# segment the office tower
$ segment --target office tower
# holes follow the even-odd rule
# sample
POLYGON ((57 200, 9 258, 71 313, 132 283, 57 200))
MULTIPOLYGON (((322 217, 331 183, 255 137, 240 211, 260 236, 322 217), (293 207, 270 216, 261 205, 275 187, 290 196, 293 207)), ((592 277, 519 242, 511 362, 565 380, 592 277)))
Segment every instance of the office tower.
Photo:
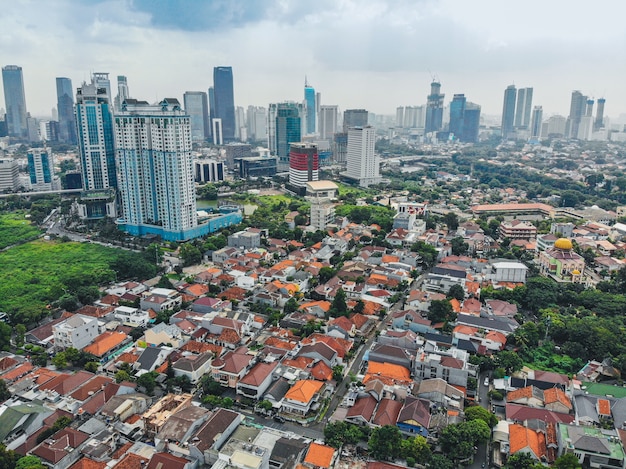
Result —
POLYGON ((309 143, 293 143, 290 145, 289 158, 289 183, 294 186, 299 187, 306 187, 306 182, 319 181, 319 158, 317 145, 309 143))
POLYGON ((245 111, 243 107, 237 106, 235 110, 236 134, 236 138, 241 141, 247 141, 247 131, 246 126, 245 111))
POLYGON ((590 117, 594 116, 593 115, 593 111, 594 101, 593 99, 587 99, 586 103, 586 107, 585 116, 590 117))
POLYGON ((265 107, 249 106, 247 111, 248 133, 249 141, 267 141, 267 115, 265 107))
POLYGON ((287 102, 270 104, 268 121, 270 150, 271 154, 278 157, 277 164, 277 168, 279 172, 289 171, 289 144, 302 141, 303 127, 303 117, 305 109, 303 103, 287 102))
POLYGON ((224 142, 229 142, 235 140, 235 128, 236 130, 235 113, 232 67, 221 66, 214 68, 214 92, 215 118, 221 118, 223 134, 222 138, 224 142))
POLYGON ((450 104, 450 110, 449 129, 450 133, 454 135, 456 139, 460 139, 463 133, 463 123, 466 104, 466 99, 464 94, 454 94, 452 102, 450 104))
POLYGON ((567 121, 565 135, 568 138, 577 138, 580 121, 584 114, 585 114, 587 98, 580 91, 576 90, 572 92, 569 115, 567 121))
POLYGON ((8 136, 19 138, 28 138, 27 112, 26 107, 22 68, 15 65, 8 65, 2 68, 2 74, 6 111, 6 117, 8 136))
POLYGON ((605 98, 599 98, 598 101, 596 115, 596 119, 594 125, 594 129, 597 130, 604 127, 603 115, 604 113, 605 98))
POLYGON ((92 82, 95 82, 98 88, 104 88, 106 91, 106 96, 108 97, 108 101, 112 106, 114 102, 113 97, 111 90, 111 86, 109 78, 109 72, 94 72, 92 75, 92 82))
POLYGON ((75 111, 76 115, 79 152, 80 157, 83 186, 85 190, 103 189, 111 187, 117 187, 117 177, 116 173, 112 103, 105 87, 99 86, 93 77, 90 84, 85 83, 77 90, 75 111))
POLYGON ((567 125, 567 120, 564 116, 556 115, 548 118, 542 125, 542 131, 541 135, 548 138, 561 137, 565 136, 567 125))
POLYGON ((515 85, 511 85, 506 88, 504 95, 503 111, 502 116, 501 135, 504 140, 515 136, 514 130, 516 100, 517 91, 515 85))
POLYGON ((182 110, 178 100, 169 98, 151 106, 146 101, 128 100, 115 118, 115 135, 117 159, 119 166, 119 187, 125 230, 135 235, 150 233, 157 234, 167 240, 187 239, 198 224, 197 219, 192 150, 191 125, 189 116, 182 110))
POLYGON ((434 80, 431 84, 431 92, 427 97, 425 125, 424 133, 436 132, 442 130, 444 99, 445 95, 440 92, 441 88, 441 84, 434 80))
POLYGON ((205 92, 197 91, 189 91, 184 93, 184 97, 183 98, 185 111, 190 117, 192 137, 192 141, 204 141, 209 135, 209 125, 208 102, 207 95, 205 92))
POLYGON ((531 119, 532 102, 533 94, 533 88, 520 88, 517 92, 517 101, 514 125, 515 128, 524 130, 529 128, 531 119))
POLYGON ((340 164, 345 164, 347 159, 347 154, 348 134, 345 132, 339 132, 334 135, 332 150, 334 162, 340 164))
POLYGON ((55 189, 54 164, 52 153, 47 148, 31 149, 27 155, 29 176, 30 178, 31 188, 36 191, 49 191, 55 189))
POLYGON ((354 127, 366 127, 368 124, 368 111, 363 109, 352 109, 344 111, 343 116, 343 131, 347 133, 349 128, 354 127))
POLYGON ((76 134, 76 126, 74 112, 74 103, 72 83, 69 78, 61 77, 56 77, 57 103, 59 130, 58 140, 60 141, 74 145, 77 143, 76 134))
POLYGON ((224 163, 211 159, 201 159, 194 162, 195 183, 200 183, 217 182, 224 181, 224 163))
POLYGON ((304 95, 304 99, 306 107, 306 134, 314 134, 316 131, 316 112, 317 110, 315 89, 309 85, 307 80, 305 76, 304 95))
POLYGON ((17 191, 19 187, 19 167, 17 161, 10 159, 0 159, 0 191, 4 192, 7 191, 17 191))
MULTIPOLYGON (((52 120, 58 121, 59 117, 58 112, 56 107, 53 107, 51 110, 51 116, 52 120)), ((0 112, 0 115, 4 114, 0 112)))
POLYGON ((380 173, 380 163, 379 159, 375 153, 375 129, 369 125, 365 127, 353 127, 348 130, 347 153, 347 171, 344 173, 347 177, 358 181, 360 186, 364 187, 381 182, 380 173))
POLYGON ((396 108, 396 127, 404 127, 404 108, 405 107, 401 106, 396 108))
POLYGON ((320 138, 324 140, 332 140, 337 132, 338 126, 338 105, 321 105, 319 115, 319 128, 320 138))
POLYGON ((543 115, 542 106, 535 106, 533 110, 531 124, 531 139, 537 139, 541 137, 542 123, 542 117, 543 115))
POLYGON ((470 143, 474 143, 478 142, 480 124, 481 106, 471 102, 467 102, 465 108, 463 122, 463 131, 461 141, 470 143))
POLYGON ((224 145, 222 119, 216 118, 212 118, 212 136, 214 145, 224 145))
POLYGON ((27 116, 28 142, 41 142, 41 136, 39 130, 39 123, 38 119, 30 116, 29 112, 27 116))
POLYGON ((39 121, 39 135, 40 139, 46 142, 59 142, 60 128, 59 122, 52 120, 47 120, 45 121, 39 121))
POLYGON ((578 129, 577 138, 585 141, 591 140, 592 135, 593 131, 593 117, 590 115, 585 115, 581 117, 578 129))
POLYGON ((209 87, 208 91, 209 111, 209 115, 210 121, 211 123, 214 118, 216 118, 215 111, 215 96, 214 89, 213 87, 209 87))
POLYGON ((115 110, 120 110, 123 102, 130 97, 127 79, 127 77, 121 75, 117 77, 118 94, 115 99, 115 110))

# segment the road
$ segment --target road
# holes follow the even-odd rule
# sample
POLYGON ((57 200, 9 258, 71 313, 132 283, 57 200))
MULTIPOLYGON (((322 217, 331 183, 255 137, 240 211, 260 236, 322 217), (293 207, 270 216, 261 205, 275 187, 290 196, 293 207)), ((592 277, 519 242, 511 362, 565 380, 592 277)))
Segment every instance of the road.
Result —
MULTIPOLYGON (((490 404, 488 394, 490 386, 484 386, 484 381, 486 377, 490 377, 488 372, 482 372, 477 376, 478 384, 477 383, 478 389, 479 404, 486 409, 490 411, 490 404)), ((473 469, 480 469, 484 467, 489 467, 488 443, 478 445, 473 464, 467 467, 473 469)))

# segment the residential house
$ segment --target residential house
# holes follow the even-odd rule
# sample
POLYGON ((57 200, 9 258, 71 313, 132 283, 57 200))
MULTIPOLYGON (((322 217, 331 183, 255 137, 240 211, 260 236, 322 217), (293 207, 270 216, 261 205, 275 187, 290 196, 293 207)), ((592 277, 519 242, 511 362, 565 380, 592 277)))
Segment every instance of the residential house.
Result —
POLYGON ((202 377, 210 370, 213 356, 213 353, 209 352, 205 352, 198 355, 188 355, 181 358, 172 365, 172 368, 176 377, 182 376, 186 376, 192 384, 197 384, 202 377))
POLYGON ((373 416, 378 403, 376 399, 370 395, 357 398, 353 406, 350 407, 347 412, 344 420, 347 422, 363 426, 368 425, 373 416))
POLYGON ((373 420, 371 421, 373 426, 380 427, 387 425, 395 426, 397 423, 399 415, 403 407, 403 403, 400 401, 387 398, 382 398, 379 403, 373 420))
POLYGON ((158 313, 167 310, 172 310, 176 307, 182 305, 182 295, 177 290, 162 288, 153 288, 147 296, 141 298, 140 307, 143 310, 151 309, 158 313))
POLYGON ((142 416, 147 437, 153 437, 158 434, 169 418, 172 415, 192 405, 192 400, 193 396, 190 394, 174 394, 170 393, 163 397, 148 409, 142 416))
POLYGON ((254 358, 253 356, 248 354, 248 348, 242 347, 233 351, 228 351, 223 356, 213 360, 211 366, 211 374, 214 379, 222 385, 235 389, 239 380, 245 376, 247 370, 254 358))
POLYGON ((315 408, 315 404, 319 401, 320 396, 324 388, 324 383, 313 380, 299 380, 291 387, 282 400, 281 407, 281 412, 288 414, 294 414, 298 416, 306 416, 309 412, 315 408))
POLYGON ((32 450, 31 454, 40 458, 42 462, 56 469, 66 469, 81 457, 81 453, 77 449, 90 437, 86 434, 71 428, 64 428, 56 433, 51 437, 45 440, 32 450))
POLYGON ((121 350, 128 345, 130 345, 131 338, 125 333, 120 331, 114 332, 105 332, 95 338, 90 345, 83 348, 84 352, 89 353, 97 357, 102 362, 106 362, 113 358, 117 352, 121 350))
POLYGON ((229 438, 243 420, 243 415, 230 410, 219 408, 214 409, 205 422, 195 433, 191 438, 188 445, 190 456, 194 459, 209 466, 217 461, 217 452, 229 438))
POLYGON ((401 366, 410 370, 413 366, 414 355, 410 351, 396 346, 379 343, 374 343, 367 354, 367 358, 370 362, 391 363, 401 366))
POLYGON ((55 348, 60 349, 64 349, 72 347, 80 350, 90 344, 100 333, 98 322, 97 318, 76 314, 52 326, 55 348))
POLYGON ((575 455, 582 467, 607 468, 624 468, 626 465, 626 458, 624 448, 620 437, 617 431, 583 426, 560 424, 558 427, 558 435, 559 455, 571 453, 575 455))
POLYGON ((316 360, 322 360, 331 368, 340 363, 340 361, 335 350, 325 343, 321 342, 315 342, 317 343, 307 344, 302 346, 297 354, 297 356, 312 358, 316 360))
POLYGON ((405 400, 402 408, 398 416, 397 423, 398 428, 405 434, 412 436, 415 435, 421 435, 427 438, 431 418, 430 409, 430 402, 424 399, 408 396, 405 400))
POLYGON ((208 418, 211 412, 203 407, 191 405, 178 410, 170 415, 154 437, 154 444, 158 451, 169 450, 174 453, 188 452, 188 450, 183 452, 181 446, 189 441, 191 437, 195 432, 208 418))
POLYGON ((253 366, 244 377, 240 379, 236 386, 236 393, 252 399, 259 400, 272 383, 272 373, 277 366, 279 362, 266 363, 260 362, 253 366))
POLYGON ((420 398, 426 399, 445 408, 463 409, 465 395, 463 391, 449 384, 445 380, 438 378, 426 379, 418 383, 413 389, 413 395, 420 398))
POLYGON ((148 346, 153 347, 163 345, 168 345, 174 348, 179 348, 190 339, 186 336, 185 336, 182 330, 176 326, 163 323, 159 323, 145 331, 144 338, 145 341, 148 346))
POLYGON ((332 467, 336 454, 336 450, 331 447, 313 442, 310 445, 303 463, 305 467, 312 469, 328 469, 332 467))
POLYGON ((527 387, 511 391, 508 392, 506 398, 508 403, 512 403, 524 405, 532 407, 544 407, 544 392, 540 389, 534 386, 527 386, 527 387))
POLYGON ((165 452, 154 453, 147 466, 146 469, 161 469, 165 468, 170 469, 192 469, 195 467, 195 463, 185 458, 176 456, 172 454, 165 452))
POLYGON ((138 308, 129 307, 125 306, 117 306, 114 311, 114 317, 118 320, 124 325, 132 327, 146 327, 151 320, 150 315, 148 311, 144 311, 138 308))
POLYGON ((292 438, 282 437, 277 440, 272 449, 269 459, 269 467, 276 469, 295 469, 303 457, 305 449, 308 449, 308 445, 304 439, 300 438, 292 438))

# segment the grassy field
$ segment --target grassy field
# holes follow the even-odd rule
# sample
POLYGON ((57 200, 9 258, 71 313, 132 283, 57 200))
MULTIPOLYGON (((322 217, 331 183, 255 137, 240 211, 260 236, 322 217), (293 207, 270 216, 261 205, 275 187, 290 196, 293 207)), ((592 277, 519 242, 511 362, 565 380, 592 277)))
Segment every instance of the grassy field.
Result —
POLYGON ((10 249, 0 254, 0 310, 9 313, 16 323, 39 317, 49 303, 56 300, 64 294, 64 289, 71 285, 82 284, 85 278, 100 279, 112 276, 109 266, 110 261, 117 250, 89 243, 33 241, 10 249))
POLYGON ((3 249, 14 244, 34 239, 41 233, 41 230, 31 224, 25 217, 25 212, 15 212, 11 213, 0 214, 0 249, 3 249))

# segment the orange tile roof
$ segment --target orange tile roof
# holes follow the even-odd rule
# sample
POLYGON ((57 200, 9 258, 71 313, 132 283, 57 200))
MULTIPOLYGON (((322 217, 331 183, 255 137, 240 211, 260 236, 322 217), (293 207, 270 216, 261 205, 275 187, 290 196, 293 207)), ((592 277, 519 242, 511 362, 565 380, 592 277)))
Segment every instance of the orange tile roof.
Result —
POLYGON ((287 341, 282 340, 276 337, 269 337, 264 343, 264 345, 282 349, 287 350, 292 350, 296 347, 296 343, 291 343, 287 341))
POLYGON ((604 416, 610 416, 611 414, 610 401, 606 399, 598 399, 597 402, 598 414, 604 416))
POLYGON ((315 467, 325 468, 329 468, 332 462, 335 453, 335 449, 329 446, 319 444, 315 443, 311 443, 308 450, 307 454, 303 462, 305 465, 309 465, 315 467))
POLYGON ((406 367, 391 363, 382 363, 371 361, 368 364, 366 376, 371 376, 367 380, 377 377, 390 378, 396 381, 403 382, 411 382, 410 372, 406 367))
POLYGON ((283 365, 297 368, 301 369, 305 369, 315 361, 313 358, 299 356, 294 359, 283 359, 282 363, 283 365))
POLYGON ((509 424, 509 435, 510 455, 514 454, 519 451, 527 448, 532 451, 537 459, 540 459, 546 455, 547 450, 545 434, 539 431, 535 431, 527 428, 519 424, 509 424))
POLYGON ((101 357, 125 341, 128 337, 125 333, 115 332, 105 332, 96 338, 93 343, 83 349, 84 352, 93 354, 98 357, 101 357))
POLYGON ((311 370, 311 374, 316 380, 323 381, 329 381, 333 378, 333 373, 332 369, 324 361, 320 360, 317 364, 313 366, 311 370))
POLYGON ((93 460, 86 457, 83 457, 75 463, 68 468, 71 469, 103 469, 107 466, 105 462, 97 462, 93 460))
POLYGON ((285 395, 285 398, 304 403, 309 403, 313 398, 321 389, 323 387, 323 383, 318 381, 310 380, 300 380, 295 383, 289 390, 285 395))
POLYGON ((6 381, 11 381, 23 376, 27 373, 33 369, 33 365, 29 362, 24 362, 23 364, 3 374, 1 378, 6 381))
POLYGON ((302 310, 309 308, 315 307, 317 306, 325 312, 328 312, 332 305, 331 302, 324 300, 321 300, 317 301, 313 301, 305 303, 299 306, 299 309, 302 310))
POLYGON ((478 332, 478 328, 475 328, 470 326, 462 325, 458 325, 453 329, 453 333, 455 333, 473 336, 474 335, 478 332))
POLYGON ((452 306, 453 310, 453 311, 457 313, 461 311, 461 305, 460 301, 455 298, 453 298, 449 300, 452 306))
POLYGON ((146 464, 149 460, 146 458, 133 453, 128 453, 125 457, 118 462, 114 467, 116 469, 140 469, 144 468, 146 464))
POLYGON ((186 291, 190 294, 198 297, 208 292, 209 289, 207 285, 201 284, 194 284, 186 288, 186 291))
POLYGON ((400 258, 398 256, 392 255, 383 255, 381 259, 381 262, 384 263, 388 263, 399 262, 400 258))
POLYGON ((131 352, 126 352, 119 355, 116 360, 118 362, 125 362, 130 364, 134 363, 138 360, 139 356, 131 352))
POLYGON ((571 410, 572 408, 572 404, 570 398, 560 389, 555 387, 550 389, 544 390, 544 404, 547 405, 553 403, 558 402, 564 405, 571 410))
POLYGON ((506 337, 503 333, 496 331, 490 331, 485 335, 485 339, 491 340, 495 342, 503 344, 503 345, 506 344, 506 337))

